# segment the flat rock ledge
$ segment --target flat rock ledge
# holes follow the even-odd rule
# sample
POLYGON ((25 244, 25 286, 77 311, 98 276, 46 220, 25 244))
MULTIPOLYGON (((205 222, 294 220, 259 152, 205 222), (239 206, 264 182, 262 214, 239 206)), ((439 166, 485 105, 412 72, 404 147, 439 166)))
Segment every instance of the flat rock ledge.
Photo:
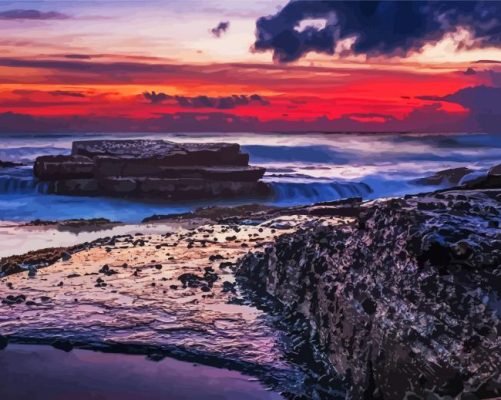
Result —
POLYGON ((325 369, 327 376, 332 376, 332 370, 346 378, 352 399, 474 399, 501 398, 501 382, 500 296, 501 288, 501 189, 478 189, 474 190, 452 190, 397 199, 375 201, 362 204, 358 216, 349 223, 341 225, 319 222, 280 237, 272 244, 243 258, 236 271, 241 282, 249 288, 257 302, 270 297, 276 300, 276 309, 294 331, 297 320, 307 319, 305 343, 314 343, 319 353, 327 357, 325 369))
POLYGON ((269 186, 260 180, 266 172, 264 168, 249 166, 249 155, 241 152, 239 144, 229 143, 177 143, 160 140, 100 140, 96 141, 77 141, 73 143, 71 155, 47 156, 37 157, 34 166, 34 175, 41 181, 49 182, 48 193, 67 195, 134 197, 157 199, 169 201, 245 197, 265 197, 271 194, 269 186))

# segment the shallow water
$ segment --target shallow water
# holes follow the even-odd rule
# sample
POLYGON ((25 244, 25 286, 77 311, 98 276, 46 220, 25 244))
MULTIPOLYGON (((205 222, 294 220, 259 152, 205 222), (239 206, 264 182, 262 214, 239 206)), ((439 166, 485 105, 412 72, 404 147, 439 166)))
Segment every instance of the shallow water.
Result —
MULTIPOLYGON (((229 134, 213 133, 205 134, 63 135, 3 135, 0 144, 0 160, 32 162, 40 154, 69 154, 72 141, 80 139, 127 138, 152 138, 180 141, 214 142, 228 141, 241 143, 243 151, 250 153, 251 164, 267 167, 265 179, 275 188, 276 197, 267 203, 282 205, 306 204, 354 196, 360 196, 368 199, 431 190, 435 188, 413 185, 412 180, 442 169, 463 166, 481 170, 500 162, 501 146, 501 134, 352 134, 229 134)), ((29 166, 24 169, 0 169, 0 220, 25 221, 36 219, 57 219, 102 217, 133 223, 153 214, 163 214, 183 212, 209 203, 156 204, 105 198, 92 198, 43 195, 44 187, 33 180, 29 166)), ((248 203, 254 199, 244 199, 238 202, 224 202, 230 204, 248 203)))
POLYGON ((259 382, 237 372, 167 358, 157 362, 147 360, 144 356, 102 353, 76 349, 68 353, 46 346, 20 345, 11 344, 0 353, 0 395, 1 399, 20 400, 88 400, 92 399, 109 400, 167 399, 172 400, 230 400, 234 399, 247 400, 277 400, 282 398, 279 394, 269 391, 259 382))
POLYGON ((133 235, 138 232, 145 234, 164 234, 168 232, 174 232, 180 228, 175 224, 145 224, 137 225, 135 224, 114 226, 109 228, 104 228, 86 231, 79 229, 74 230, 68 229, 58 229, 53 226, 23 226, 18 224, 4 223, 0 222, 0 258, 14 255, 23 254, 34 250, 51 247, 64 247, 71 246, 86 242, 91 242, 96 239, 109 236, 124 235, 133 235))

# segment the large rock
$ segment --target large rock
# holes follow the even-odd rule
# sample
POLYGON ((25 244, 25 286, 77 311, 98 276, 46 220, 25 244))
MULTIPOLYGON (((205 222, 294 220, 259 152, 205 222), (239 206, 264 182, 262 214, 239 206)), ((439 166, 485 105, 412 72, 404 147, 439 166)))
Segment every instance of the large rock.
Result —
POLYGON ((92 178, 94 175, 94 163, 92 159, 84 156, 68 156, 60 155, 58 156, 42 156, 37 158, 34 165, 34 174, 38 179, 46 181, 65 179, 75 179, 92 178))
POLYGON ((268 186, 260 181, 265 172, 264 168, 248 166, 249 155, 240 152, 240 145, 231 143, 176 143, 159 140, 102 140, 98 141, 78 141, 73 143, 72 156, 48 156, 40 157, 35 161, 34 174, 41 180, 53 182, 49 187, 52 193, 71 195, 101 195, 152 198, 159 200, 198 200, 211 198, 256 197, 267 196, 271 194, 268 186))
POLYGON ((361 206, 360 216, 352 223, 326 225, 325 221, 309 225, 294 233, 280 236, 274 244, 243 259, 237 272, 257 293, 256 299, 263 300, 270 295, 276 298, 293 331, 301 317, 308 321, 307 337, 328 360, 334 368, 352 384, 351 399, 470 399, 501 398, 501 325, 499 303, 501 289, 501 206, 501 190, 461 190, 371 203, 361 206))

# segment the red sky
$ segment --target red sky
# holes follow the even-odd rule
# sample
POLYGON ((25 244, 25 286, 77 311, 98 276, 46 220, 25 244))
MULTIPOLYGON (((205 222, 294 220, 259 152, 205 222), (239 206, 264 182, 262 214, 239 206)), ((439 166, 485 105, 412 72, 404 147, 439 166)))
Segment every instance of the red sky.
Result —
MULTIPOLYGON (((59 2, 28 1, 0 6, 0 132, 29 130, 54 131, 95 129, 104 131, 125 130, 281 130, 453 131, 491 129, 477 119, 477 111, 460 95, 448 96, 470 87, 488 86, 497 99, 501 70, 499 46, 468 47, 463 44, 472 35, 462 27, 403 56, 381 55, 375 57, 347 52, 332 55, 310 52, 292 62, 276 63, 269 51, 255 52, 250 49, 255 39, 256 21, 259 17, 277 13, 287 2, 258 2, 248 5, 231 2, 204 2, 198 7, 169 6, 159 2, 111 2, 71 4, 59 2), (228 28, 217 36, 209 31, 223 21, 229 21, 228 28), (21 12, 12 14, 12 10, 37 10, 37 17, 21 12), (158 96, 152 100, 152 91, 158 96)), ((499 117, 501 107, 494 105, 486 111, 499 117)))

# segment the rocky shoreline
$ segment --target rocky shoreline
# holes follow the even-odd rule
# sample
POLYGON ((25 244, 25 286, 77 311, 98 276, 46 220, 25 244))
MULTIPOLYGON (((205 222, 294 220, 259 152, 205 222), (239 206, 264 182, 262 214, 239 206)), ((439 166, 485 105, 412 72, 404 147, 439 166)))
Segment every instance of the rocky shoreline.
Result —
POLYGON ((501 244, 500 216, 501 189, 484 190, 452 190, 426 195, 408 196, 404 199, 375 201, 362 205, 359 217, 341 226, 318 222, 308 228, 280 236, 276 242, 261 251, 245 256, 237 272, 253 290, 276 299, 278 308, 289 321, 298 320, 298 316, 308 321, 308 338, 328 359, 328 365, 347 378, 353 398, 395 399, 408 398, 438 398, 442 396, 464 399, 496 398, 501 395, 501 344, 500 340, 501 244))
MULTIPOLYGON (((74 346, 107 351, 145 354, 153 360, 167 356, 239 370, 254 375, 292 399, 370 398, 375 399, 486 399, 500 397, 501 356, 500 347, 501 249, 499 172, 496 166, 486 175, 460 187, 424 194, 365 202, 359 198, 295 207, 274 207, 254 204, 236 207, 210 207, 183 214, 150 216, 142 224, 165 226, 164 234, 133 234, 114 236, 65 248, 41 250, 0 260, 0 347, 11 343, 44 343, 69 352, 74 346)), ((109 224, 109 220, 75 221, 55 225, 48 221, 33 222, 59 229, 86 229, 93 224, 109 224)))

